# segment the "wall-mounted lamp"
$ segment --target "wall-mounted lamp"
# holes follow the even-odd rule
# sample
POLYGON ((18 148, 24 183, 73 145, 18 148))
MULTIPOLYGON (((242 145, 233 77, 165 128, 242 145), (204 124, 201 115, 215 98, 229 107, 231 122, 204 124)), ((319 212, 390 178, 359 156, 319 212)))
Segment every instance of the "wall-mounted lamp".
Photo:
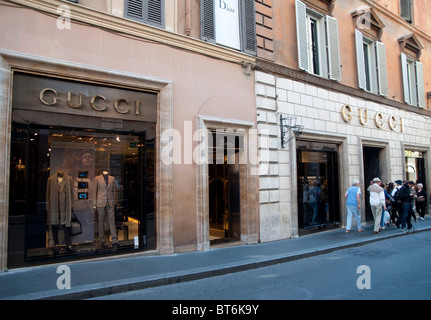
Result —
POLYGON ((304 126, 300 125, 297 124, 297 118, 295 117, 284 117, 280 114, 280 118, 281 140, 281 147, 285 149, 285 145, 289 143, 293 138, 298 137, 302 134, 304 126))

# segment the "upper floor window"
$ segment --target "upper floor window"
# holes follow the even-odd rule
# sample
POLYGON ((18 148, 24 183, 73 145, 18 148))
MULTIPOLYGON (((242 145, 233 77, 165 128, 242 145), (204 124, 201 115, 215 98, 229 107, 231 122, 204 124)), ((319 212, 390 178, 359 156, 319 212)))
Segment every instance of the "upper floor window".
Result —
POLYGON ((256 47, 256 31, 255 8, 255 0, 201 0, 201 36, 202 40, 226 46, 251 54, 255 55, 257 50, 256 47))
POLYGON ((425 96, 423 76, 423 67, 421 62, 413 60, 403 53, 401 53, 401 59, 403 82, 404 94, 404 98, 405 102, 411 105, 416 106, 423 108, 425 107, 425 96))
POLYGON ((125 17, 128 18, 158 27, 164 28, 164 0, 125 0, 125 17))
POLYGON ((410 23, 414 22, 413 21, 413 16, 412 11, 413 13, 412 6, 412 0, 400 0, 400 14, 403 19, 410 23))
POLYGON ((299 68, 309 73, 334 80, 341 81, 341 72, 338 33, 338 23, 336 19, 328 15, 322 14, 309 8, 300 0, 296 0, 296 16, 297 34, 298 50, 299 68))
POLYGON ((424 108, 425 106, 425 95, 423 73, 423 65, 419 60, 423 47, 418 38, 413 34, 401 38, 398 40, 401 50, 401 60, 404 95, 404 101, 408 104, 424 108))
POLYGON ((386 62, 385 45, 381 42, 373 40, 363 36, 363 35, 359 30, 355 30, 358 78, 359 86, 360 88, 373 93, 388 96, 388 91, 386 62))

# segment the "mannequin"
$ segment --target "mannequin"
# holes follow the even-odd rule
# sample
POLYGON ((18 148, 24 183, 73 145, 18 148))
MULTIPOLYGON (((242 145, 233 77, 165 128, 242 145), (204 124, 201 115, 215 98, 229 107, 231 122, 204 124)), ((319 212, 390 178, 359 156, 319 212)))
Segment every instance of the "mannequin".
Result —
POLYGON ((112 245, 114 249, 120 246, 117 233, 115 221, 115 212, 114 207, 117 202, 117 185, 114 177, 109 175, 108 171, 103 171, 101 175, 95 177, 94 184, 94 194, 96 197, 96 202, 98 217, 98 221, 99 235, 101 242, 102 248, 108 248, 105 238, 104 229, 104 222, 106 218, 108 223, 112 241, 112 245))
POLYGON ((72 247, 71 234, 72 201, 72 180, 64 171, 59 170, 47 180, 46 202, 47 216, 47 223, 51 228, 55 246, 54 251, 57 255, 59 251, 59 241, 58 234, 59 226, 64 226, 64 231, 66 243, 66 250, 70 252, 74 252, 72 247))

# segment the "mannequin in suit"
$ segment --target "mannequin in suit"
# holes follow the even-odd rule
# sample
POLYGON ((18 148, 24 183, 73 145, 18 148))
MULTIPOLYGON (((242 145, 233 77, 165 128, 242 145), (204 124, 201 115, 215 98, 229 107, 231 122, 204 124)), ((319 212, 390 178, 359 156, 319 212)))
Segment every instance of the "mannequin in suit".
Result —
POLYGON ((94 179, 94 193, 96 197, 96 202, 98 217, 98 222, 99 236, 102 243, 102 248, 107 248, 104 231, 104 222, 106 218, 107 220, 114 249, 119 246, 117 233, 115 221, 115 212, 114 207, 117 202, 117 187, 116 182, 114 177, 109 175, 107 171, 103 171, 103 173, 94 179))

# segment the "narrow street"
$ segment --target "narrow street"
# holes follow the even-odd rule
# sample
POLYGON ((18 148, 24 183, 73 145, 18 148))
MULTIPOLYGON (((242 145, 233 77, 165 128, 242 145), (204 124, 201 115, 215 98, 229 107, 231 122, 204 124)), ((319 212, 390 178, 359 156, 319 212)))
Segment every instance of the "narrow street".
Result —
POLYGON ((356 300, 360 299, 373 300, 407 300, 411 299, 426 300, 431 299, 431 232, 427 231, 389 239, 372 243, 367 245, 340 250, 327 254, 262 268, 211 278, 113 295, 97 298, 99 300, 260 300, 356 300))

